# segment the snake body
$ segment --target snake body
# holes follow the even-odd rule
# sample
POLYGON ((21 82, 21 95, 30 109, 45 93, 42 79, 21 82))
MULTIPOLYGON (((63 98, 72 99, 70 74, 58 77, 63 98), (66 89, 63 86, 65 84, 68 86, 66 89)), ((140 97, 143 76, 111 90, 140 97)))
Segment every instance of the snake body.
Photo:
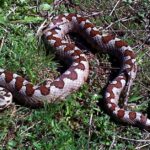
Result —
MULTIPOLYGON (((64 14, 58 16, 53 19, 51 23, 47 25, 42 31, 44 42, 49 46, 55 48, 55 53, 61 57, 61 59, 70 59, 72 63, 71 64, 68 70, 67 70, 60 76, 51 83, 46 83, 45 85, 35 86, 31 83, 22 77, 16 74, 6 70, 0 68, 0 85, 10 91, 15 99, 27 105, 41 107, 46 102, 51 103, 63 99, 68 95, 83 85, 87 79, 89 71, 89 66, 88 61, 85 54, 77 47, 75 45, 64 40, 64 37, 67 33, 74 32, 78 33, 81 36, 95 49, 103 53, 107 53, 115 56, 119 61, 121 65, 121 69, 116 78, 110 81, 106 89, 104 98, 105 102, 108 112, 118 119, 122 121, 133 125, 137 125, 147 130, 150 130, 150 120, 144 114, 133 111, 128 111, 123 108, 120 108, 118 104, 119 99, 122 92, 126 93, 125 94, 124 99, 124 104, 126 104, 128 99, 130 88, 134 79, 136 75, 137 69, 135 55, 131 47, 125 42, 118 38, 113 35, 104 35, 87 19, 77 14, 64 14)), ((3 109, 9 105, 11 100, 5 103, 0 101, 0 108, 3 109)))

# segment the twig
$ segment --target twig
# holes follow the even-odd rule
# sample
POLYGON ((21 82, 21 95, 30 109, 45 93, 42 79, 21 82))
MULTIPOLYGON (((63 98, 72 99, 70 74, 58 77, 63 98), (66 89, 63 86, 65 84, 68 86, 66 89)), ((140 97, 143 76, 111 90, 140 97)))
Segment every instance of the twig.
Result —
POLYGON ((118 0, 113 9, 110 13, 109 16, 111 16, 120 2, 120 0, 118 0))
POLYGON ((145 147, 149 145, 150 145, 150 143, 143 145, 135 148, 135 150, 140 150, 145 147))
POLYGON ((2 37, 2 39, 0 41, 0 53, 4 44, 4 37, 2 37))
POLYGON ((6 16, 7 18, 12 12, 14 15, 17 8, 16 6, 12 8, 11 7, 6 16))
POLYGON ((143 83, 138 80, 136 80, 142 87, 149 91, 150 91, 150 89, 144 86, 143 83))
POLYGON ((92 12, 92 14, 85 15, 85 17, 88 17, 97 16, 103 13, 99 12, 92 12))
POLYGON ((113 147, 115 142, 116 136, 113 136, 113 140, 109 148, 109 150, 111 150, 113 147))
POLYGON ((41 37, 42 35, 42 29, 44 28, 47 21, 48 20, 44 20, 43 22, 39 27, 36 34, 37 37, 41 37))
POLYGON ((90 149, 90 145, 91 133, 91 126, 93 118, 93 112, 90 117, 89 126, 88 139, 88 150, 90 149))
POLYGON ((120 19, 119 19, 114 22, 110 23, 111 24, 104 29, 107 29, 109 28, 116 23, 120 22, 124 22, 134 19, 134 17, 129 18, 125 17, 120 19))
POLYGON ((54 0, 53 4, 55 9, 55 7, 57 7, 63 3, 66 3, 62 1, 65 1, 63 0, 54 0))
MULTIPOLYGON (((127 138, 125 137, 117 136, 118 138, 130 141, 138 142, 150 142, 150 140, 139 140, 127 138)), ((150 144, 150 143, 149 143, 149 144, 150 144)))
POLYGON ((76 4, 71 0, 54 0, 53 5, 54 9, 58 9, 59 6, 63 4, 64 4, 67 9, 69 10, 70 6, 71 7, 75 9, 79 9, 78 8, 81 10, 83 9, 80 7, 81 6, 76 4))
POLYGON ((41 121, 37 122, 36 124, 34 124, 19 134, 22 135, 23 134, 32 128, 36 125, 42 122, 41 121))
POLYGON ((150 55, 147 50, 146 54, 149 58, 150 56, 150 55))
MULTIPOLYGON (((149 145, 149 143, 148 143, 144 145, 140 146, 141 144, 140 142, 137 147, 134 149, 138 149, 141 150, 141 148, 142 148, 149 145)), ((149 135, 146 135, 145 139, 150 137, 149 136, 149 135)))

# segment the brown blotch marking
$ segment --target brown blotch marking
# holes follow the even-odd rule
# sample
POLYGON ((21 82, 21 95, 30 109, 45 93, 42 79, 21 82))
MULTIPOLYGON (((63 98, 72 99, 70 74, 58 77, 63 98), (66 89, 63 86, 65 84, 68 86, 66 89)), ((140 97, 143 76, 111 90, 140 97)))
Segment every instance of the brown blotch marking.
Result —
POLYGON ((52 85, 54 85, 56 88, 63 89, 64 85, 64 81, 62 80, 57 81, 52 82, 51 86, 52 85))
POLYGON ((65 74, 67 75, 64 74, 63 78, 68 78, 72 80, 76 80, 78 76, 76 72, 75 71, 71 71, 70 74, 65 74))
POLYGON ((112 103, 112 98, 111 97, 107 97, 106 102, 108 104, 115 104, 116 105, 113 101, 112 103))
MULTIPOLYGON (((52 40, 54 40, 55 41, 54 46, 55 47, 61 46, 62 44, 62 40, 60 38, 56 37, 53 36, 56 34, 52 34, 46 37, 47 39, 47 41, 52 40)), ((55 33, 55 32, 54 31, 54 33, 55 33)))
POLYGON ((13 73, 9 71, 4 71, 5 75, 5 79, 6 83, 10 83, 12 81, 13 77, 13 73))
POLYGON ((110 95, 110 98, 114 99, 115 97, 115 96, 112 90, 114 87, 114 85, 110 84, 109 86, 108 84, 107 91, 110 95))
POLYGON ((52 36, 54 35, 49 35, 47 38, 47 40, 54 40, 55 41, 54 46, 55 47, 61 46, 62 44, 62 40, 60 38, 56 37, 52 36))
POLYGON ((49 93, 49 88, 46 87, 42 85, 38 88, 40 90, 42 95, 48 95, 49 93))
POLYGON ((131 66, 132 66, 133 62, 132 63, 132 59, 129 59, 125 61, 125 63, 131 66))
POLYGON ((62 22, 63 21, 62 18, 65 17, 62 13, 61 15, 59 15, 57 19, 55 18, 53 19, 53 23, 56 24, 59 22, 62 22))
POLYGON ((139 118, 141 118, 140 122, 144 125, 145 125, 147 120, 147 116, 146 116, 142 114, 141 113, 141 117, 139 118))
POLYGON ((115 85, 116 88, 121 88, 122 86, 122 84, 120 80, 123 78, 119 78, 115 81, 117 81, 117 83, 112 85, 115 85))
POLYGON ((74 71, 70 71, 72 72, 68 75, 68 79, 69 78, 72 80, 76 80, 78 76, 76 72, 74 71))
POLYGON ((115 41, 115 45, 117 48, 121 48, 123 46, 127 46, 129 45, 125 42, 120 40, 121 41, 115 41))
POLYGON ((55 30, 49 29, 46 31, 52 33, 46 37, 48 37, 52 35, 58 34, 57 33, 57 31, 55 30))
POLYGON ((49 35, 45 38, 47 38, 47 40, 52 40, 53 36, 54 35, 49 35))
POLYGON ((107 36, 102 36, 102 40, 104 44, 106 44, 113 39, 115 39, 115 36, 113 35, 109 35, 107 36))
POLYGON ((99 31, 95 31, 93 28, 90 32, 90 36, 92 37, 96 37, 95 36, 100 34, 100 32, 99 31))
POLYGON ((111 104, 111 108, 110 106, 109 110, 114 111, 117 106, 115 105, 117 104, 112 103, 108 103, 111 104))
POLYGON ((65 49, 64 47, 64 51, 67 51, 74 50, 75 46, 74 44, 67 43, 65 49))
POLYGON ((82 61, 86 61, 85 57, 81 56, 79 58, 75 59, 75 62, 80 63, 82 61))
POLYGON ((85 57, 81 56, 79 57, 80 59, 80 61, 87 61, 85 57))
POLYGON ((126 56, 130 56, 132 60, 134 57, 135 59, 135 53, 134 52, 129 50, 125 50, 124 53, 125 58, 126 56))
POLYGON ((79 56, 82 52, 80 50, 76 50, 75 49, 74 54, 79 56))
POLYGON ((85 70, 85 68, 84 64, 80 63, 76 66, 76 67, 81 70, 85 70))
POLYGON ((74 51, 71 55, 72 57, 77 56, 81 56, 79 55, 83 53, 79 50, 74 50, 74 51))
MULTIPOLYGON (((61 19, 66 16, 64 14, 60 14, 58 18, 59 21, 61 19)), ((57 20, 57 19, 56 18, 56 20, 57 20)))
POLYGON ((123 118, 125 113, 125 111, 121 109, 119 111, 118 109, 117 115, 119 118, 123 118))
POLYGON ((87 29, 88 28, 93 28, 95 26, 93 24, 89 23, 85 23, 84 27, 87 29))
POLYGON ((28 83, 26 86, 26 92, 27 96, 31 96, 30 97, 34 94, 35 89, 34 91, 33 86, 31 83, 28 83))
POLYGON ((49 30, 46 32, 51 32, 51 34, 47 36, 46 35, 47 40, 49 40, 53 39, 54 35, 58 33, 54 30, 49 30))
POLYGON ((70 21, 72 21, 72 17, 75 16, 76 18, 76 15, 71 13, 72 14, 70 14, 67 16, 65 17, 70 21))
POLYGON ((111 100, 112 98, 111 97, 107 97, 106 99, 106 103, 112 103, 111 100))
POLYGON ((83 21, 86 21, 86 18, 81 17, 77 17, 77 20, 79 24, 83 21))
POLYGON ((59 38, 55 40, 57 41, 54 43, 54 47, 58 47, 62 45, 62 40, 60 40, 59 38))
POLYGON ((81 59, 80 61, 80 58, 79 58, 75 59, 76 64, 77 63, 80 63, 81 59))
POLYGON ((126 68, 126 72, 129 73, 132 69, 133 68, 126 68))
POLYGON ((132 121, 133 120, 136 118, 136 112, 129 112, 129 117, 132 121))
POLYGON ((15 88, 18 90, 16 91, 20 91, 21 87, 22 89, 24 79, 21 77, 16 77, 15 88))

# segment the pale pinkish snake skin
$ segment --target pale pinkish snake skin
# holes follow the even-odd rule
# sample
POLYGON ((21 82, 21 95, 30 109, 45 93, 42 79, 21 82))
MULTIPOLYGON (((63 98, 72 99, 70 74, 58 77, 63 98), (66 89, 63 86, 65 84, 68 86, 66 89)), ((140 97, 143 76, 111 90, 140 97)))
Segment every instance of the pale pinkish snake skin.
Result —
MULTIPOLYGON (((14 98, 23 103, 30 106, 35 106, 39 107, 43 105, 44 102, 51 103, 64 98, 71 93, 76 90, 84 84, 87 79, 89 71, 89 65, 85 54, 77 47, 73 44, 66 42, 63 38, 67 33, 71 32, 75 32, 79 34, 86 39, 89 44, 94 48, 105 53, 112 54, 120 60, 121 66, 120 72, 116 78, 108 84, 106 90, 104 99, 109 113, 119 120, 125 122, 129 124, 135 125, 147 130, 150 130, 150 120, 146 116, 141 113, 136 112, 132 111, 128 111, 123 108, 119 108, 118 102, 121 92, 126 92, 125 100, 124 103, 126 104, 128 98, 130 87, 136 75, 137 67, 134 52, 128 44, 112 35, 102 35, 96 27, 88 20, 76 14, 64 14, 58 16, 54 18, 52 22, 43 29, 43 36, 44 40, 48 46, 55 48, 56 54, 61 56, 64 59, 69 58, 73 62, 67 71, 65 71, 62 75, 52 82, 48 84, 39 86, 35 86, 20 76, 18 75, 2 69, 0 69, 0 85, 5 88, 9 90, 12 94, 14 98)), ((4 108, 8 105, 4 105, 3 108, 4 108)))

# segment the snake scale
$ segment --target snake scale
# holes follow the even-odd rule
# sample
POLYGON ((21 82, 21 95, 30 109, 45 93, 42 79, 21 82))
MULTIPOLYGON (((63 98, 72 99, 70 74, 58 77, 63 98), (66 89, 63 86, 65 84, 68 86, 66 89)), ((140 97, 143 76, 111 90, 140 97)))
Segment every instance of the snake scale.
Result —
POLYGON ((89 64, 86 55, 75 45, 64 40, 64 36, 68 33, 75 32, 85 39, 91 46, 93 48, 103 53, 107 53, 115 56, 119 61, 121 65, 120 71, 116 77, 111 81, 109 82, 104 95, 105 102, 108 112, 110 113, 119 120, 127 123, 141 127, 146 130, 150 130, 150 121, 147 116, 141 113, 133 111, 129 111, 123 108, 120 108, 118 104, 121 93, 124 92, 125 94, 124 100, 124 104, 127 104, 130 88, 134 79, 136 75, 137 70, 137 66, 134 52, 131 48, 127 43, 118 38, 113 35, 104 35, 87 19, 77 14, 68 14, 63 14, 53 18, 52 22, 47 25, 42 29, 42 33, 43 41, 49 46, 55 48, 55 53, 63 59, 70 59, 72 62, 69 68, 60 76, 52 82, 48 83, 46 81, 45 85, 34 85, 22 77, 16 74, 6 70, 0 68, 0 86, 2 86, 0 89, 0 108, 1 110, 7 107, 11 102, 12 96, 26 105, 35 107, 33 106, 42 107, 44 102, 51 103, 62 100, 68 95, 83 85, 87 79, 89 72, 89 64))

